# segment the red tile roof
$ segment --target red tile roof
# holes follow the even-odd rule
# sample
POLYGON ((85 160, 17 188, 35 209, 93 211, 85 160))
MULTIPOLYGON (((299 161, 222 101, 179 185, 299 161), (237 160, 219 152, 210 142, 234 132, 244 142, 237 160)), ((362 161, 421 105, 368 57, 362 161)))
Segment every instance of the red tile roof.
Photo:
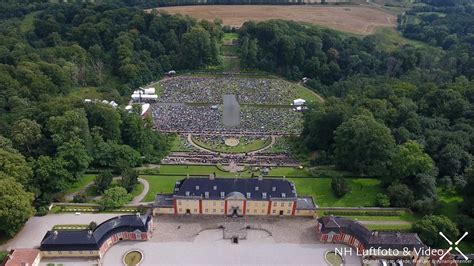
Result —
POLYGON ((4 265, 7 266, 16 266, 33 265, 33 264, 35 260, 39 255, 39 250, 35 249, 15 249, 10 252, 4 265))

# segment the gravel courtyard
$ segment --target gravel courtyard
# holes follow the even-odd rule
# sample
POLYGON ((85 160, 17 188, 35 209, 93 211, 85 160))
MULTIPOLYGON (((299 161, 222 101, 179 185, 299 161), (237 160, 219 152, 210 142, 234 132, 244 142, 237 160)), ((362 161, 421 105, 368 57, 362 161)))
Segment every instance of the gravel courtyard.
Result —
MULTIPOLYGON (((310 218, 252 217, 239 218, 235 220, 223 217, 189 216, 157 216, 155 220, 153 238, 146 242, 126 242, 118 243, 107 252, 103 260, 104 265, 120 265, 123 254, 130 250, 140 250, 145 254, 141 265, 237 265, 241 264, 253 265, 326 265, 323 254, 329 250, 333 250, 341 245, 323 244, 317 241, 315 235, 315 220, 310 218), (229 221, 247 228, 246 240, 240 240, 238 244, 232 244, 230 239, 223 239, 223 229, 219 226, 229 226, 229 221)), ((361 265, 361 259, 355 256, 345 256, 346 265, 361 265)))

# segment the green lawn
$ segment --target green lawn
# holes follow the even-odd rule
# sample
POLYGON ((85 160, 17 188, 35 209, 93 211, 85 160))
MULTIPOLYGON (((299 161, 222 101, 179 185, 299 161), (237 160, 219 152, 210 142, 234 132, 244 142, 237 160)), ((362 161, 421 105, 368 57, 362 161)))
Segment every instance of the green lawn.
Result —
MULTIPOLYGON (((425 43, 408 39, 403 37, 400 32, 390 28, 379 28, 372 37, 376 40, 376 42, 380 48, 381 47, 383 51, 391 52, 399 48, 404 45, 409 44, 417 48, 426 48, 430 46, 425 43)), ((441 50, 438 48, 432 48, 434 49, 441 50)))
POLYGON ((282 176, 291 177, 289 176, 296 177, 311 177, 310 173, 303 169, 300 169, 292 167, 278 167, 270 170, 269 175, 272 176, 282 176))
POLYGON ((297 85, 296 88, 296 94, 293 96, 296 98, 300 98, 304 99, 308 102, 315 103, 320 103, 324 101, 324 99, 316 93, 313 91, 303 86, 299 85, 297 85))
POLYGON ((69 194, 74 193, 79 191, 85 186, 90 183, 94 181, 96 175, 92 174, 84 174, 81 178, 71 185, 71 186, 65 193, 65 194, 69 194))
MULTIPOLYGON (((331 178, 290 178, 288 179, 295 183, 298 195, 313 196, 317 205, 324 207, 332 206, 353 207, 363 206, 365 207, 374 206, 375 200, 375 194, 381 192, 380 181, 375 179, 362 178, 349 180, 352 187, 352 191, 341 199, 337 199, 333 194, 331 188, 331 178)), ((173 188, 176 181, 183 179, 183 176, 140 176, 150 182, 150 189, 144 200, 145 201, 153 201, 156 193, 172 193, 173 188)))
POLYGON ((224 33, 223 39, 224 41, 238 39, 238 37, 239 37, 237 33, 224 33))
POLYGON ((238 56, 239 54, 239 47, 235 45, 225 45, 221 46, 221 54, 227 56, 238 56))
POLYGON ((142 178, 148 181, 150 186, 150 188, 148 192, 143 201, 146 202, 154 201, 156 193, 172 193, 174 186, 176 181, 180 180, 184 177, 176 176, 139 176, 142 178))
POLYGON ((455 219, 458 214, 458 206, 463 200, 462 196, 460 195, 455 191, 447 191, 442 189, 438 189, 438 196, 440 207, 437 211, 437 214, 445 215, 451 219, 455 219))
POLYGON ((141 183, 138 183, 136 187, 134 189, 130 194, 132 197, 136 197, 137 196, 143 191, 144 187, 145 186, 141 183))
POLYGON ((299 196, 312 196, 314 199, 316 204, 321 207, 370 207, 375 206, 375 195, 382 192, 382 189, 380 185, 380 181, 376 179, 364 178, 359 178, 347 179, 352 189, 352 191, 341 198, 337 198, 333 193, 331 187, 331 178, 287 178, 294 182, 299 196))

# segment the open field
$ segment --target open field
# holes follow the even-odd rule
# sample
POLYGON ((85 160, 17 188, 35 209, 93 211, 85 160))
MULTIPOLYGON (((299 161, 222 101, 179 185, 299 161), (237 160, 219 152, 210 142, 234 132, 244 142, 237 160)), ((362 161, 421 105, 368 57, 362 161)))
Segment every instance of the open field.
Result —
POLYGON ((159 8, 158 11, 165 11, 174 14, 178 13, 201 19, 212 21, 217 18, 222 19, 224 24, 236 27, 240 27, 245 21, 262 21, 276 19, 290 20, 314 24, 342 31, 365 35, 373 33, 377 28, 384 27, 390 27, 394 28, 396 25, 396 16, 385 12, 375 8, 358 6, 286 6, 252 5, 245 6, 239 5, 227 6, 207 5, 205 6, 189 6, 169 7, 159 8))

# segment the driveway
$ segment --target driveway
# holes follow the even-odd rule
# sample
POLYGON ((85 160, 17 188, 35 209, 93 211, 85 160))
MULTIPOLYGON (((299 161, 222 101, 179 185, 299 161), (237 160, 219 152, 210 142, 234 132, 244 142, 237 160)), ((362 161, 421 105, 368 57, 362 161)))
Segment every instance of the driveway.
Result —
POLYGON ((94 221, 98 224, 113 217, 120 215, 115 213, 99 214, 85 214, 77 215, 67 213, 69 214, 52 214, 41 217, 34 217, 30 218, 20 232, 12 239, 0 247, 3 250, 8 250, 14 248, 34 248, 39 247, 41 241, 48 230, 51 230, 54 225, 61 224, 88 224, 92 221, 94 221))

